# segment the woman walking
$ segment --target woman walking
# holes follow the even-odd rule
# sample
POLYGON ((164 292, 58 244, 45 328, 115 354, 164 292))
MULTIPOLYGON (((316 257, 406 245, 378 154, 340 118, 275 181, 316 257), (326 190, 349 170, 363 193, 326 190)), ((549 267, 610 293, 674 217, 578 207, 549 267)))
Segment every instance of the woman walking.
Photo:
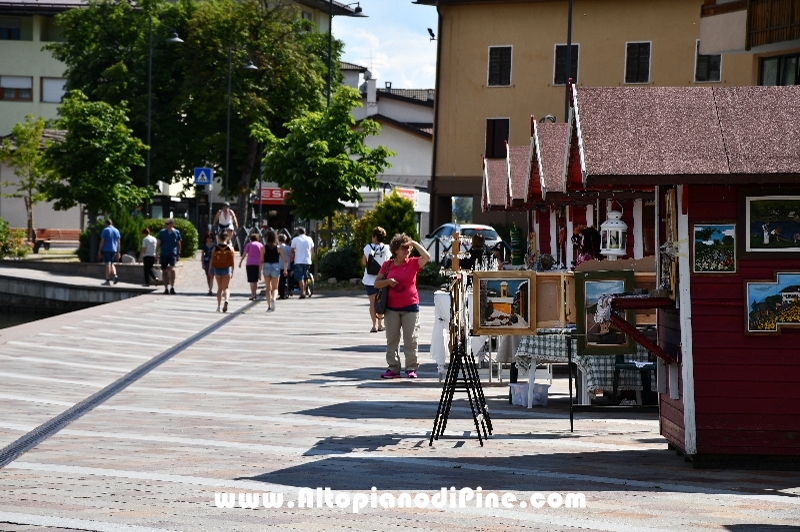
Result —
POLYGON ((287 276, 289 260, 282 248, 278 243, 278 239, 274 230, 268 230, 265 235, 265 244, 263 252, 263 272, 265 283, 266 296, 268 303, 268 312, 274 311, 278 292, 278 285, 281 274, 287 276))
POLYGON ((375 333, 384 330, 383 323, 383 315, 376 314, 375 309, 375 300, 378 290, 374 285, 377 274, 383 264, 388 258, 388 250, 384 243, 386 232, 382 227, 375 227, 372 232, 372 242, 364 247, 362 262, 365 267, 362 283, 364 284, 369 301, 369 311, 372 322, 372 327, 369 333, 375 333))
POLYGON ((144 228, 142 231, 143 238, 140 251, 140 260, 143 264, 144 270, 144 286, 149 286, 150 280, 151 278, 157 286, 158 281, 153 270, 156 258, 156 253, 157 241, 155 237, 151 236, 149 228, 144 228))
POLYGON ((211 260, 209 266, 209 273, 215 277, 217 285, 217 312, 227 312, 229 300, 229 284, 232 278, 233 274, 235 260, 234 249, 228 242, 228 237, 227 232, 222 232, 219 236, 217 245, 213 248, 211 260), (220 308, 223 298, 222 310, 220 308))
POLYGON ((400 378, 401 363, 399 356, 399 343, 402 331, 405 358, 406 375, 410 378, 417 378, 416 371, 419 365, 417 361, 417 352, 419 325, 419 296, 416 285, 417 274, 430 259, 430 255, 424 247, 403 233, 394 236, 390 243, 391 260, 385 262, 376 278, 374 285, 378 290, 388 286, 387 308, 384 318, 387 342, 386 358, 388 366, 387 371, 380 376, 385 379, 400 378), (410 257, 411 247, 416 249, 420 257, 410 257))
POLYGON ((207 295, 211 296, 212 294, 214 277, 209 268, 210 260, 211 262, 212 251, 215 245, 215 239, 213 233, 207 232, 204 239, 204 242, 201 247, 202 257, 201 265, 205 274, 207 279, 208 289, 207 295))
POLYGON ((249 236, 249 241, 245 247, 241 256, 239 267, 241 270, 242 262, 246 260, 246 271, 248 283, 250 284, 251 294, 249 300, 254 301, 257 297, 257 292, 258 282, 261 277, 261 269, 264 246, 259 241, 259 237, 255 232, 249 236))

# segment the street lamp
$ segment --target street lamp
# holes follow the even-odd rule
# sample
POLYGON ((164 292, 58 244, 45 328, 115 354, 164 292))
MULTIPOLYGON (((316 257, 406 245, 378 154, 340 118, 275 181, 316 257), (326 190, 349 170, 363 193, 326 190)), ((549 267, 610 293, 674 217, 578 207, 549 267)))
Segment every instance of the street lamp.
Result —
MULTIPOLYGON (((329 0, 329 17, 328 40, 328 62, 327 85, 327 105, 330 106, 331 94, 332 53, 332 30, 333 8, 334 0, 329 0)), ((353 5, 357 5, 352 14, 346 16, 365 18, 368 16, 364 15, 360 6, 360 2, 354 2, 354 3, 339 6, 345 8, 353 5)))
MULTIPOLYGON (((152 54, 153 50, 152 27, 152 15, 149 16, 148 37, 148 86, 147 109, 147 136, 146 141, 148 148, 146 155, 146 188, 149 188, 150 182, 151 139, 151 121, 152 87, 152 54)), ((177 31, 171 28, 164 26, 172 31, 170 38, 166 39, 166 43, 183 43, 184 41, 178 37, 177 31)), ((150 219, 150 203, 148 199, 145 206, 145 217, 150 219)))
MULTIPOLYGON (((228 62, 227 107, 226 147, 225 178, 225 187, 224 194, 228 194, 229 174, 230 138, 230 126, 231 104, 231 90, 232 68, 232 48, 228 47, 228 62)), ((253 70, 259 70, 253 63, 251 59, 249 59, 247 65, 243 67, 243 69, 252 71, 253 70)))

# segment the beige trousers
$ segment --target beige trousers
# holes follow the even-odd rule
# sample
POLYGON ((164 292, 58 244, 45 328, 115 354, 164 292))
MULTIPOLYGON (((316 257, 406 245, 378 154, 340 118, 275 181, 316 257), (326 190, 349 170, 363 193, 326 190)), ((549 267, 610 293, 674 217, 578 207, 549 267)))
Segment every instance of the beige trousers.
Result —
POLYGON ((399 344, 402 332, 404 353, 406 362, 405 367, 406 371, 416 371, 419 365, 417 359, 419 324, 419 312, 399 312, 387 308, 384 318, 384 324, 387 342, 387 348, 386 357, 388 369, 395 373, 399 374, 401 370, 401 363, 399 355, 399 344))

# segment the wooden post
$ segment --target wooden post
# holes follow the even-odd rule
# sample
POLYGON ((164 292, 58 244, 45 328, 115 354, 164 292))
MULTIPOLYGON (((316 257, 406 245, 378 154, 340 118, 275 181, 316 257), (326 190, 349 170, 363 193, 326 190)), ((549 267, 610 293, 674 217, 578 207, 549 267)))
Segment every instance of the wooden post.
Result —
POLYGON ((460 269, 460 261, 458 255, 460 252, 460 232, 453 232, 453 240, 451 246, 452 259, 451 270, 456 271, 460 269))

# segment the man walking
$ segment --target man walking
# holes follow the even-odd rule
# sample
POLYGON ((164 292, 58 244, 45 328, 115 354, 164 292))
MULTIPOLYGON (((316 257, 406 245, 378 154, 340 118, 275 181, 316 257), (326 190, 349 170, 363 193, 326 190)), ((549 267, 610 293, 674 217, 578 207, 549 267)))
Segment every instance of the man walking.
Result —
POLYGON ((113 284, 118 284, 118 278, 114 262, 119 259, 120 253, 120 241, 121 237, 119 231, 114 227, 111 218, 105 219, 105 227, 101 233, 99 245, 98 257, 101 257, 105 265, 105 281, 103 285, 110 285, 113 275, 113 284))
POLYGON ((179 231, 174 228, 174 223, 173 219, 167 219, 165 223, 165 228, 160 231, 157 236, 157 251, 159 251, 160 263, 162 271, 162 277, 165 288, 164 294, 175 294, 174 286, 175 278, 175 266, 181 253, 181 236, 179 231))
POLYGON ((293 273, 295 280, 298 284, 300 291, 300 299, 306 298, 306 280, 312 261, 311 257, 314 247, 314 243, 311 238, 305 235, 305 230, 302 226, 297 229, 298 234, 292 239, 291 246, 292 249, 293 273))

